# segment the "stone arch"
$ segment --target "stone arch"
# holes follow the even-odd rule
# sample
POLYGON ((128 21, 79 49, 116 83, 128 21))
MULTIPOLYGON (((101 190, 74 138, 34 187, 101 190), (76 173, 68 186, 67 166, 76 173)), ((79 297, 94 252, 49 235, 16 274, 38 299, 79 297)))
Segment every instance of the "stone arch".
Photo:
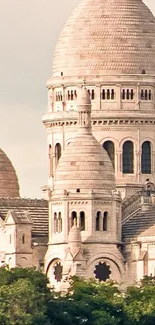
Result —
POLYGON ((126 136, 128 137, 125 137, 122 139, 121 140, 119 143, 119 149, 123 150, 122 149, 125 142, 130 141, 134 143, 134 147, 136 151, 138 148, 137 147, 138 143, 136 139, 135 138, 131 136, 126 136))
POLYGON ((113 254, 105 252, 101 253, 100 253, 91 258, 88 262, 87 274, 91 277, 94 276, 94 272, 95 266, 99 261, 103 261, 107 262, 108 265, 109 263, 112 272, 111 273, 111 277, 112 279, 117 281, 118 283, 121 282, 123 277, 125 273, 125 268, 123 263, 120 262, 122 261, 113 254))
POLYGON ((47 277, 49 278, 50 283, 52 283, 55 287, 59 287, 60 284, 62 279, 63 271, 63 264, 61 259, 57 257, 58 258, 55 258, 51 259, 47 265, 46 270, 47 277))
POLYGON ((106 151, 107 152, 110 159, 112 163, 114 169, 115 171, 115 150, 116 152, 115 143, 113 141, 109 140, 108 140, 103 143, 103 147, 106 151))

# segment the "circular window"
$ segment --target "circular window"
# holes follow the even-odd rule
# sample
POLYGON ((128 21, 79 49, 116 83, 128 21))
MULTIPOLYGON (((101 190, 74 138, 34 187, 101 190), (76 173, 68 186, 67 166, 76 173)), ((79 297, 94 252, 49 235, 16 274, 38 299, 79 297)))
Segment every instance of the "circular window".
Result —
POLYGON ((105 281, 109 279, 111 274, 110 266, 107 264, 105 263, 107 262, 99 262, 95 267, 95 272, 94 270, 95 278, 98 279, 101 283, 101 281, 105 281))
POLYGON ((57 282, 61 282, 62 278, 62 274, 63 268, 61 264, 61 262, 57 261, 59 262, 56 262, 53 266, 53 271, 54 277, 57 282))

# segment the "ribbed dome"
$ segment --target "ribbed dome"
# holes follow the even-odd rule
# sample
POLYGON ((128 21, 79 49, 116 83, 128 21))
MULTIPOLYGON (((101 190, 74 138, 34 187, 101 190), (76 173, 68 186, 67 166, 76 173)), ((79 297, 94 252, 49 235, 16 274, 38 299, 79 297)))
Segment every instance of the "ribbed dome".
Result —
POLYGON ((155 74, 155 19, 151 12, 141 0, 82 0, 71 16, 63 29, 58 41, 55 52, 53 66, 53 75, 74 76, 104 75, 129 74, 141 74, 142 70, 145 70, 147 74, 155 74))
POLYGON ((18 179, 14 168, 11 162, 7 156, 3 151, 4 150, 0 149, 0 197, 19 197, 19 188, 18 179))
POLYGON ((92 134, 83 134, 79 132, 76 136, 72 141, 66 148, 63 153, 59 161, 55 176, 55 183, 54 190, 66 190, 70 191, 79 189, 92 190, 95 192, 98 190, 113 190, 115 187, 115 180, 114 173, 111 161, 107 153, 93 136, 92 134))

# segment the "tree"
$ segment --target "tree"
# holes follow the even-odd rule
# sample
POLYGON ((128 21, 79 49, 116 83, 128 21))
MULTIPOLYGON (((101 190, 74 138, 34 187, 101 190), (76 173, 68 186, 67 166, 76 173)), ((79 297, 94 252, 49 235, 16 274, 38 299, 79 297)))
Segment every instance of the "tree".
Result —
POLYGON ((52 295, 49 290, 47 286, 48 281, 44 275, 40 272, 33 269, 20 269, 15 269, 10 270, 6 269, 0 269, 0 324, 3 325, 49 325, 50 323, 48 316, 48 302, 51 298, 52 295))

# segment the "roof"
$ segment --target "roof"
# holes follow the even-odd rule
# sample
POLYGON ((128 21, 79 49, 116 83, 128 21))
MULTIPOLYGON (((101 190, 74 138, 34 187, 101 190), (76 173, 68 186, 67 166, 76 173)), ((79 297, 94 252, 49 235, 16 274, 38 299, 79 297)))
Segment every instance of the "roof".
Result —
POLYGON ((56 46, 53 64, 53 76, 79 76, 102 75, 133 74, 141 74, 143 69, 148 74, 155 74, 155 18, 151 12, 141 0, 85 0, 81 0, 66 23, 61 33, 56 46))
POLYGON ((123 225, 122 232, 123 230, 123 239, 126 240, 133 240, 137 238, 137 237, 141 235, 150 236, 154 236, 155 234, 155 227, 154 229, 155 221, 155 205, 153 208, 153 206, 148 209, 148 210, 139 212, 135 215, 126 221, 123 225))
POLYGON ((48 201, 41 199, 32 199, 12 198, 0 198, 0 216, 4 221, 9 211, 12 213, 16 212, 15 213, 16 217, 18 214, 18 223, 21 215, 21 222, 23 222, 23 215, 28 211, 29 215, 33 222, 32 235, 34 237, 41 237, 39 236, 47 237, 48 235, 48 201))
POLYGON ((33 222, 28 212, 29 211, 18 211, 14 210, 16 211, 9 211, 5 220, 5 223, 8 223, 9 216, 11 216, 15 224, 31 224, 31 226, 33 222))
POLYGON ((0 197, 19 197, 19 187, 18 180, 15 169, 14 168, 10 160, 1 148, 0 150, 0 197))

